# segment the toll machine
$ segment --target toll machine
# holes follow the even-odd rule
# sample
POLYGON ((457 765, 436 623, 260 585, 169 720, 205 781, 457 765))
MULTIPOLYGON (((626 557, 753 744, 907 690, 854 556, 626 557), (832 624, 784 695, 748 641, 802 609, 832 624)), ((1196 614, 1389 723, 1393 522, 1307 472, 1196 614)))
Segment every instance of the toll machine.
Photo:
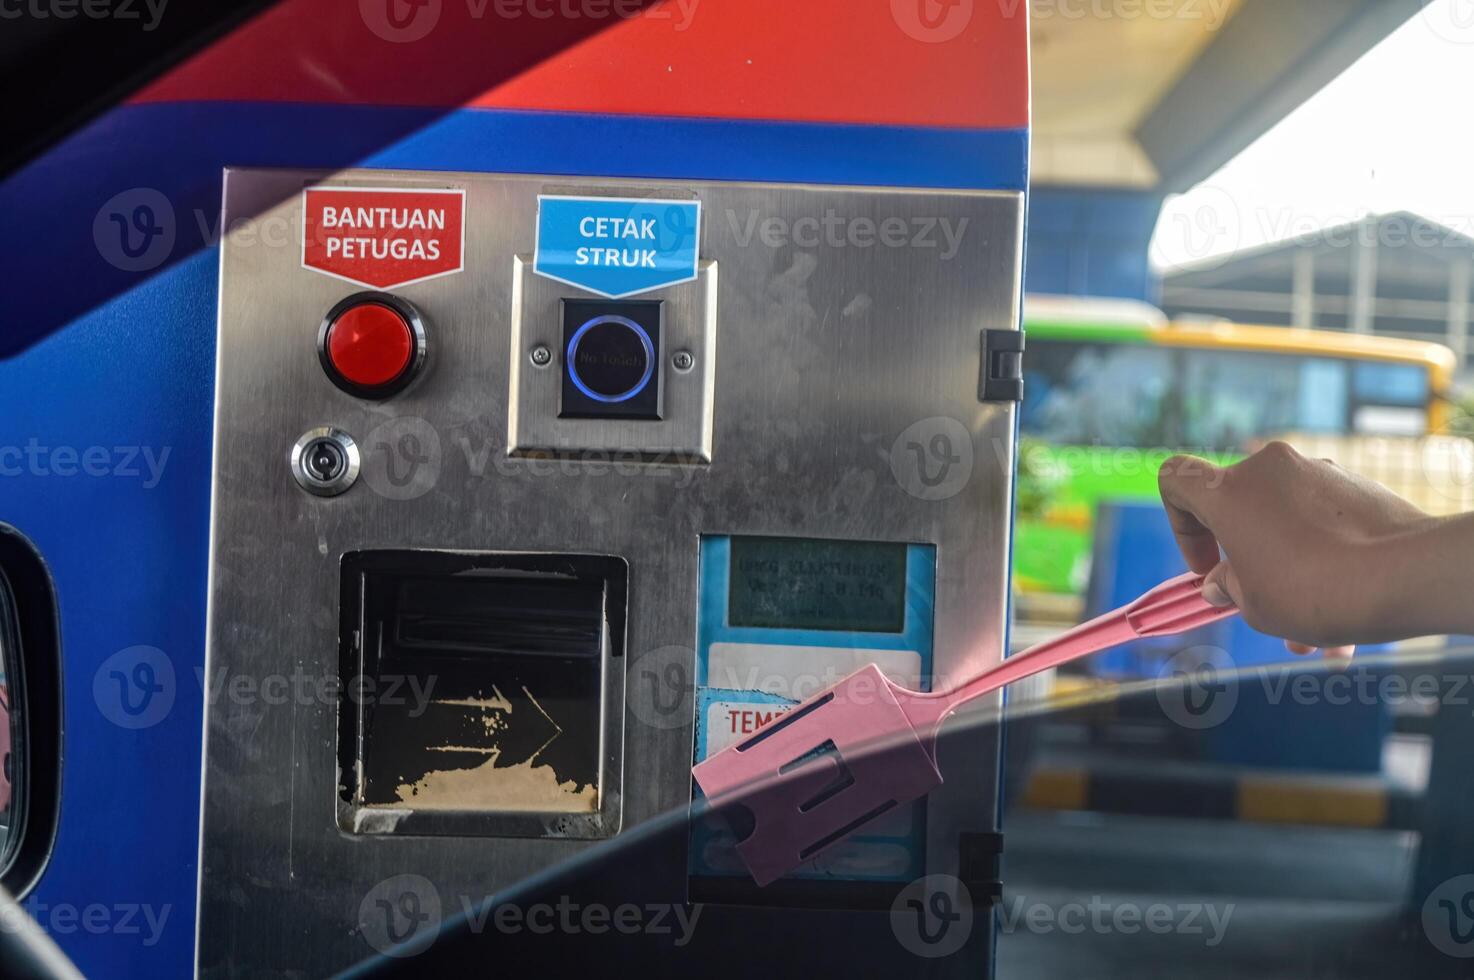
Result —
MULTIPOLYGON (((203 975, 326 974, 375 954, 429 965, 439 926, 584 854, 618 863, 621 841, 676 825, 616 894, 701 909, 700 925, 680 944, 654 942, 682 972, 741 966, 785 976, 798 969, 915 969, 917 950, 893 915, 920 879, 963 883, 976 904, 964 943, 925 952, 941 975, 977 976, 991 966, 991 916, 985 902, 997 882, 997 727, 943 748, 944 787, 914 807, 891 813, 783 881, 758 890, 736 861, 730 827, 690 820, 697 761, 863 663, 937 690, 992 664, 1003 654, 1006 622, 1023 225, 1025 27, 988 7, 894 3, 851 24, 874 53, 893 52, 897 76, 865 110, 809 106, 796 83, 699 86, 696 93, 635 86, 645 109, 675 116, 752 111, 791 100, 802 124, 732 123, 732 143, 695 118, 655 124, 587 78, 606 152, 565 159, 535 148, 563 133, 557 114, 500 122, 529 138, 467 152, 464 113, 411 138, 413 166, 330 170, 233 167, 226 170, 219 281, 206 677, 285 679, 287 696, 210 699, 206 705, 197 967, 203 975), (988 119, 1014 118, 1013 129, 921 107, 955 106, 980 84, 988 119), (474 172, 435 166, 437 158, 474 161, 474 172)), ((679 52, 751 49, 724 13, 663 41, 679 52)), ((649 53, 637 42, 623 71, 632 79, 649 53)), ((518 955, 568 946, 560 933, 518 955)), ((805 25, 773 21, 778 43, 805 25)))
MULTIPOLYGON (((335 697, 268 710, 211 704, 207 724, 200 923, 202 967, 282 953, 272 937, 302 934, 309 972, 341 967, 397 935, 368 897, 398 879, 424 909, 426 881, 441 903, 503 890, 599 841, 690 804, 690 766, 797 700, 869 661, 908 685, 932 689, 991 665, 1003 650, 1013 442, 1022 205, 1020 194, 385 171, 229 171, 221 281, 209 672, 328 679, 335 697), (896 246, 770 247, 760 229, 824 230, 826 218, 893 236, 896 246), (301 248, 271 244, 271 227, 302 229, 301 248)), ((888 909, 903 886, 931 873, 980 879, 961 859, 996 831, 996 729, 948 764, 948 784, 916 807, 889 815, 780 884, 754 888, 720 824, 698 820, 662 891, 676 900, 732 908, 743 929, 829 907, 888 909)), ((902 953, 889 933, 868 940, 902 953)))

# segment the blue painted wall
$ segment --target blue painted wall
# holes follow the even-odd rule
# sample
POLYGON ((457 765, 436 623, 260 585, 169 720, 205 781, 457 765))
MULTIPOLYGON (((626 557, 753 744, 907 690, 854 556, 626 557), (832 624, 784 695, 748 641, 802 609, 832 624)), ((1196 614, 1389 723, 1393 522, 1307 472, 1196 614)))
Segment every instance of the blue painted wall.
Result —
POLYGON ((1025 287, 1027 292, 1136 299, 1156 303, 1161 282, 1148 265, 1148 249, 1164 197, 1156 191, 1127 191, 1101 188, 1044 186, 1031 189, 1026 259, 1025 287))

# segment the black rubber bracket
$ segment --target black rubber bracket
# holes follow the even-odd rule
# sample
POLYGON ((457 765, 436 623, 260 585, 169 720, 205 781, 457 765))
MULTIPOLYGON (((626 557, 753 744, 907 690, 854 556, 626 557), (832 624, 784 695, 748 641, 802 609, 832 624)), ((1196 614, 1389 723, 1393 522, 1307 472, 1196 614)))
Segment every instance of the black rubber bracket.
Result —
POLYGON ((981 366, 979 384, 979 400, 985 402, 1022 401, 1024 394, 1023 367, 1023 355, 1025 347, 1025 335, 1021 330, 987 329, 981 333, 981 366))

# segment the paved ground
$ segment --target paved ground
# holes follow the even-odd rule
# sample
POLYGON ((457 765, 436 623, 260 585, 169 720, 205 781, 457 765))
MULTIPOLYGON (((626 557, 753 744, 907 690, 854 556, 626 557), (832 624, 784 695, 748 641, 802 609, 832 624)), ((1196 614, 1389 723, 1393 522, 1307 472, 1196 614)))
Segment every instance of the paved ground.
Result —
POLYGON ((1021 811, 1009 814, 997 974, 1000 980, 1140 978, 1290 980, 1474 977, 1474 959, 1451 959, 1433 950, 1419 920, 1402 912, 1415 838, 1406 832, 1273 826, 1217 821, 1021 811))

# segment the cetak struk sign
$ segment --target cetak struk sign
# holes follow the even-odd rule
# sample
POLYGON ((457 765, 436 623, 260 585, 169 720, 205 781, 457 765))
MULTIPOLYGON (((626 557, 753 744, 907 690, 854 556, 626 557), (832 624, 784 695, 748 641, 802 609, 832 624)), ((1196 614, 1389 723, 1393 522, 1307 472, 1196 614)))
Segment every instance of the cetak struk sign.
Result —
POLYGON ((304 190, 303 227, 303 267, 378 290, 387 289, 458 272, 463 268, 465 191, 454 189, 345 188, 321 187, 304 190))

